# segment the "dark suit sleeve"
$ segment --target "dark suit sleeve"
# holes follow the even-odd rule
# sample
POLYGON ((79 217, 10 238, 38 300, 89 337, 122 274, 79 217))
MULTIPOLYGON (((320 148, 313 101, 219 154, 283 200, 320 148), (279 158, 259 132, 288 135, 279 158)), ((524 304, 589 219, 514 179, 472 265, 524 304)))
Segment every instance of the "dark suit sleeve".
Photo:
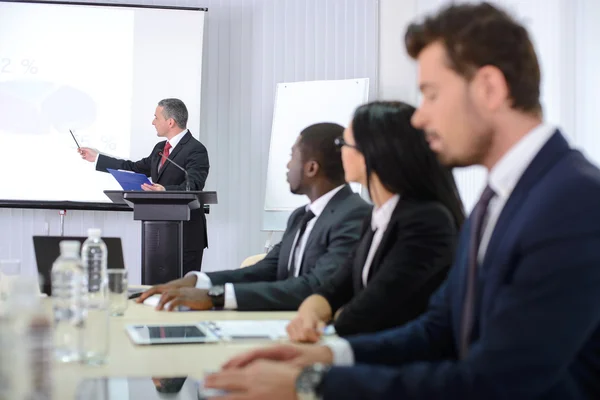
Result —
POLYGON ((326 251, 317 261, 313 269, 308 273, 295 278, 272 282, 246 283, 235 284, 234 286, 239 310, 296 310, 305 298, 312 294, 340 267, 359 239, 361 222, 370 211, 369 207, 365 205, 352 210, 331 229, 328 247, 326 251))
MULTIPOLYGON (((185 164, 183 167, 187 170, 190 187, 190 190, 195 191, 203 191, 209 171, 209 159, 207 150, 202 144, 198 143, 186 158, 185 164)), ((165 185, 165 190, 186 190, 186 183, 185 180, 180 184, 176 185, 165 185)))
MULTIPOLYGON (((456 232, 452 218, 448 211, 440 205, 431 203, 415 205, 415 209, 402 215, 395 225, 387 243, 379 244, 390 248, 365 288, 354 296, 344 307, 334 324, 337 334, 346 335, 378 331, 390 326, 404 324, 424 310, 427 300, 424 293, 419 293, 426 285, 430 285, 433 277, 441 272, 442 267, 445 271, 451 263, 456 237, 456 232), (416 305, 416 294, 423 299, 416 305)), ((376 268, 372 264, 371 269, 376 268)))
MULTIPOLYGON (((136 172, 147 176, 151 176, 151 156, 146 157, 140 160, 135 162, 128 160, 124 160, 115 158, 102 154, 98 154, 98 157, 96 165, 96 170, 103 172, 108 172, 107 169, 118 169, 136 172)), ((154 151, 151 153, 154 154, 154 151)))
MULTIPOLYGON (((325 376, 324 399, 487 399, 539 399, 560 379, 600 323, 600 252, 600 231, 578 236, 552 240, 537 244, 535 248, 522 249, 522 258, 515 261, 515 274, 511 282, 500 287, 495 297, 493 312, 488 316, 486 336, 472 346, 466 359, 460 362, 452 361, 419 362, 403 365, 406 352, 411 353, 411 347, 425 347, 434 325, 430 314, 402 328, 370 336, 359 337, 350 341, 357 363, 383 361, 390 365, 395 357, 397 368, 360 365, 352 367, 335 367, 325 376)), ((445 321, 442 330, 448 330, 445 321)))
MULTIPOLYGON (((324 283, 316 292, 316 294, 323 296, 330 305, 333 315, 340 308, 351 300, 354 292, 353 285, 353 267, 355 259, 357 247, 359 246, 360 240, 348 255, 345 260, 344 264, 336 270, 329 280, 324 283)), ((370 215, 363 220, 361 239, 370 223, 371 217, 370 215)))
POLYGON ((269 252, 264 259, 248 267, 231 270, 220 271, 207 273, 213 285, 223 285, 226 283, 251 282, 275 281, 277 277, 277 272, 281 243, 277 243, 269 252))

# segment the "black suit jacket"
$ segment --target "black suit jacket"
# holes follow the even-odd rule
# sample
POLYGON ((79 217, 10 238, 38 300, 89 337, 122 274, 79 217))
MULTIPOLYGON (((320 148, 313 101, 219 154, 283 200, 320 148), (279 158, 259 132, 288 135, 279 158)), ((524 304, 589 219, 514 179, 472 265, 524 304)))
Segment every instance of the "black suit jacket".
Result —
POLYGON ((370 215, 371 207, 346 185, 329 202, 315 223, 305 247, 299 277, 288 279, 288 265, 294 239, 298 231, 301 219, 306 211, 305 207, 297 208, 290 217, 281 242, 274 247, 263 260, 252 266, 235 270, 207 273, 213 285, 220 285, 233 282, 239 310, 296 310, 304 299, 310 295, 327 280, 344 261, 360 237, 361 224, 366 215, 370 215))
POLYGON ((446 207, 436 202, 419 202, 400 199, 392 214, 390 221, 375 254, 369 270, 367 286, 363 286, 362 273, 371 243, 370 237, 366 234, 371 224, 371 216, 364 221, 361 242, 347 259, 344 266, 338 269, 329 281, 316 292, 328 300, 334 313, 343 306, 342 311, 334 323, 337 333, 341 335, 378 331, 403 324, 415 318, 425 311, 430 297, 445 279, 452 261, 457 240, 457 228, 452 216, 446 207))
MULTIPOLYGON (((133 171, 151 177, 153 182, 163 185, 166 190, 186 190, 185 175, 179 168, 166 161, 160 171, 158 167, 161 157, 158 153, 163 151, 166 141, 162 141, 156 144, 149 156, 136 162, 119 159, 99 154, 96 166, 97 171, 108 172, 107 168, 133 171)), ((170 153, 168 157, 188 171, 190 190, 200 191, 204 188, 209 169, 209 160, 207 151, 204 145, 192 136, 189 130, 170 153)), ((190 253, 203 249, 208 246, 206 228, 206 219, 202 209, 192 210, 190 221, 184 223, 184 264, 187 264, 185 259, 190 259, 190 253)), ((190 270, 184 265, 185 270, 190 270)))

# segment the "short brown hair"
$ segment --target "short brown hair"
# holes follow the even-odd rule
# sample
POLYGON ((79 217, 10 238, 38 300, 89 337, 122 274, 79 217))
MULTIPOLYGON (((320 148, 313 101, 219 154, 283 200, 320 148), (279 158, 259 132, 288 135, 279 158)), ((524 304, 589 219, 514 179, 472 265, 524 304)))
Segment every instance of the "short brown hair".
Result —
POLYGON ((540 85, 541 75, 538 60, 527 30, 505 12, 488 3, 470 4, 452 5, 443 9, 436 15, 427 17, 422 23, 409 25, 405 37, 406 48, 411 58, 416 59, 424 48, 435 42, 440 42, 446 49, 450 68, 468 80, 472 78, 478 68, 488 65, 498 68, 505 77, 514 109, 535 113, 541 113, 540 94, 540 85))

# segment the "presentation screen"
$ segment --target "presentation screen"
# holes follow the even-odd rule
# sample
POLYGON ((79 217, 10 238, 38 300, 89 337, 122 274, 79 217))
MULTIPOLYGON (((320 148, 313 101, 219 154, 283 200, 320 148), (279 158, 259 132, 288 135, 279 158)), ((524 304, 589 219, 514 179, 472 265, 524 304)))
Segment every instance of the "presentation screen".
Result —
POLYGON ((3 148, 0 163, 3 176, 0 192, 0 200, 43 201, 61 201, 95 203, 111 202, 102 191, 121 189, 110 174, 95 171, 95 164, 82 160, 70 130, 79 144, 116 157, 137 160, 149 155, 158 138, 152 122, 157 102, 164 98, 180 98, 189 110, 188 128, 197 139, 199 134, 204 21, 206 12, 200 9, 39 3, 1 1, 0 6, 0 142, 3 148))

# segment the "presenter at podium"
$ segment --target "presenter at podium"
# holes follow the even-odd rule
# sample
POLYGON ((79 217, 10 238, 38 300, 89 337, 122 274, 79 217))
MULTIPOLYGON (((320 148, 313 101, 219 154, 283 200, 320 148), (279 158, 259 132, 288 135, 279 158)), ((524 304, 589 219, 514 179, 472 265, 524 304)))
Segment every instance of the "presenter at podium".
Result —
MULTIPOLYGON (((172 160, 188 172, 189 189, 193 191, 203 191, 209 170, 209 159, 207 151, 204 145, 192 136, 191 132, 186 128, 188 117, 188 112, 184 103, 178 99, 164 99, 159 102, 156 108, 153 123, 159 137, 167 139, 156 144, 150 155, 136 162, 114 158, 100 153, 96 149, 82 147, 78 151, 84 160, 96 163, 96 170, 108 173, 107 168, 133 171, 151 177, 153 185, 143 184, 142 189, 146 191, 162 191, 167 190, 182 191, 186 190, 186 180, 184 172, 168 161, 172 160)), ((202 208, 191 211, 190 221, 183 222, 183 270, 184 274, 190 271, 199 271, 201 267, 203 252, 207 245, 206 219, 202 208)))

